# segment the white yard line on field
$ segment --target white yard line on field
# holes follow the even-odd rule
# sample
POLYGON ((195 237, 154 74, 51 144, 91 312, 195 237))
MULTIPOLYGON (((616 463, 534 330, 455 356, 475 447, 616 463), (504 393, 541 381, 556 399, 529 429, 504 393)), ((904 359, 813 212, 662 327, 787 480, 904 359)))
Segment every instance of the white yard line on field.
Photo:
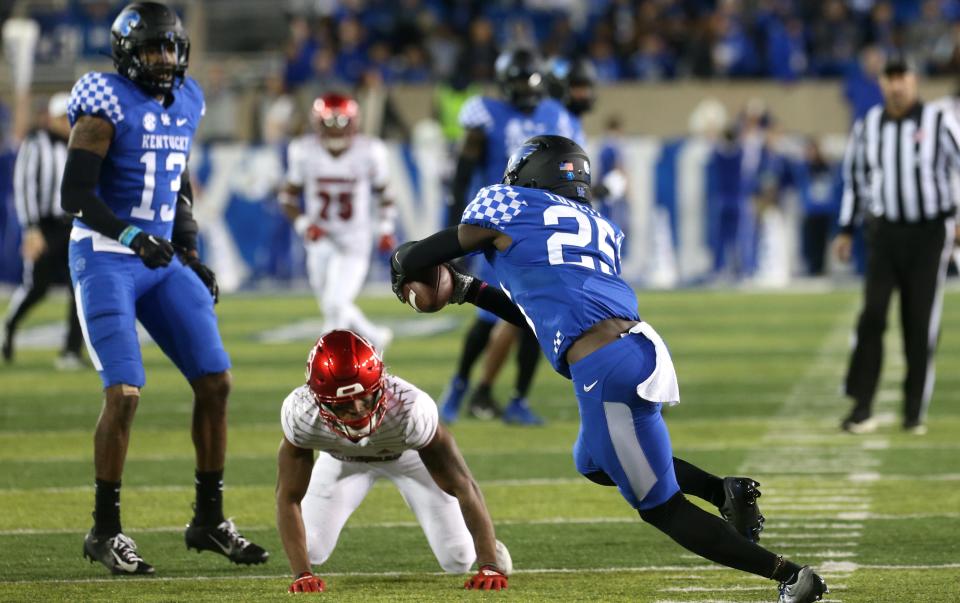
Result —
MULTIPOLYGON (((277 574, 259 575, 177 576, 137 576, 36 580, 0 580, 0 585, 49 584, 123 583, 133 581, 158 582, 213 581, 223 580, 233 582, 240 580, 271 580, 288 579, 286 572, 280 569, 277 574)), ((713 564, 709 565, 683 566, 607 567, 585 568, 516 568, 513 573, 529 575, 546 574, 593 574, 686 572, 686 574, 674 577, 685 579, 700 579, 700 576, 688 574, 693 571, 699 572, 730 571, 721 566, 713 564)), ((904 571, 949 570, 960 569, 960 563, 933 565, 861 565, 849 562, 824 563, 824 570, 828 571, 835 566, 849 572, 858 569, 884 571, 904 571)), ((385 577, 422 576, 426 575, 441 576, 450 575, 440 572, 393 571, 393 572, 323 572, 321 577, 385 577)))

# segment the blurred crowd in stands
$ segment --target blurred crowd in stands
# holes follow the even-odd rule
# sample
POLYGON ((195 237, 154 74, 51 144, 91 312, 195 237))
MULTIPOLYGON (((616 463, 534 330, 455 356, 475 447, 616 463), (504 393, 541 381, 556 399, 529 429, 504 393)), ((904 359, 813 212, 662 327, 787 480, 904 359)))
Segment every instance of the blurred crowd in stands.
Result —
MULTIPOLYGON (((501 48, 522 44, 538 46, 544 56, 588 54, 596 65, 601 82, 628 80, 670 80, 678 78, 772 78, 787 82, 806 77, 841 77, 857 66, 857 54, 866 47, 907 49, 917 57, 923 70, 932 74, 953 72, 960 64, 960 0, 589 0, 287 0, 285 7, 279 3, 222 2, 204 2, 208 10, 259 11, 269 4, 265 19, 286 19, 288 25, 283 82, 290 89, 317 80, 333 84, 356 85, 373 69, 385 83, 415 83, 462 78, 477 82, 491 81, 493 59, 501 48)), ((72 57, 97 55, 109 51, 108 26, 125 0, 53 0, 29 4, 45 35, 40 50, 40 60, 68 60, 72 57)), ((232 35, 250 40, 248 51, 278 51, 279 47, 240 29, 232 35)))

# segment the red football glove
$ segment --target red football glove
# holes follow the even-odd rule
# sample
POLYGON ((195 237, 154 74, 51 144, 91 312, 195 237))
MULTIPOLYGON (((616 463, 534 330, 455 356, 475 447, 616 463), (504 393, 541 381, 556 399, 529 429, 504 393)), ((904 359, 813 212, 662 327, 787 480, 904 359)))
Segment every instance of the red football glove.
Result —
POLYGON ((508 588, 507 577, 498 569, 492 565, 482 565, 479 570, 478 573, 465 582, 464 588, 468 590, 494 590, 498 591, 508 588))
POLYGON ((325 588, 325 584, 323 580, 308 572, 304 572, 291 584, 288 590, 289 593, 324 592, 325 588))
POLYGON ((395 237, 391 234, 384 234, 380 236, 378 243, 378 251, 382 254, 387 254, 393 250, 396 246, 396 241, 395 237))
POLYGON ((327 234, 325 230, 315 224, 310 224, 307 228, 305 232, 305 239, 312 242, 318 240, 322 238, 327 234))

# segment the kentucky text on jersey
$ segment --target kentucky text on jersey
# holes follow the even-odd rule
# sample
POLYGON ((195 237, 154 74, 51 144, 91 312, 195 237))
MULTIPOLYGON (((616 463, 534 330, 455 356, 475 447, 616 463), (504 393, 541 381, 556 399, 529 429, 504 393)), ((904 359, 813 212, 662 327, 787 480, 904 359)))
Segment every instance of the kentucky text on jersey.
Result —
POLYGON ((142 143, 141 148, 147 149, 164 150, 188 151, 190 146, 190 137, 158 134, 144 134, 142 138, 142 143))
MULTIPOLYGON (((192 78, 186 77, 182 86, 173 90, 171 99, 163 103, 126 78, 114 73, 89 72, 79 79, 72 90, 67 114, 73 125, 83 116, 96 117, 109 122, 114 128, 107 159, 103 164, 99 181, 98 194, 118 218, 156 236, 170 239, 176 212, 176 202, 181 183, 181 176, 186 168, 195 130, 204 113, 203 91, 192 78)), ((94 250, 130 253, 127 248, 94 234, 94 250)), ((90 231, 81 219, 77 219, 74 226, 82 231, 90 231)))

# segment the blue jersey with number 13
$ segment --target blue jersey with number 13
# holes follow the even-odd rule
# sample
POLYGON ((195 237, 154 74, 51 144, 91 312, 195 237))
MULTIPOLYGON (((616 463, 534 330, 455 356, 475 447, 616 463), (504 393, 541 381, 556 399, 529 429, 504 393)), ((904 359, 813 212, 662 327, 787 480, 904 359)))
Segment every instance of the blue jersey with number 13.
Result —
POLYGON ((569 378, 570 372, 564 357, 567 349, 580 335, 596 323, 609 318, 639 320, 636 294, 621 278, 620 248, 624 237, 622 231, 591 207, 543 190, 503 185, 482 188, 465 210, 461 222, 498 230, 510 236, 513 244, 503 252, 492 249, 485 252, 500 286, 523 312, 534 331, 543 351, 557 372, 569 378))
MULTIPOLYGON (((186 167, 193 136, 204 112, 203 94, 198 84, 187 76, 182 86, 174 90, 172 103, 166 106, 125 77, 112 73, 89 72, 78 80, 72 90, 68 110, 71 126, 83 115, 97 116, 109 121, 115 128, 110 148, 102 165, 98 194, 119 218, 150 233, 167 239, 171 238, 181 175, 186 167)), ((77 225, 86 228, 80 217, 77 225)))

